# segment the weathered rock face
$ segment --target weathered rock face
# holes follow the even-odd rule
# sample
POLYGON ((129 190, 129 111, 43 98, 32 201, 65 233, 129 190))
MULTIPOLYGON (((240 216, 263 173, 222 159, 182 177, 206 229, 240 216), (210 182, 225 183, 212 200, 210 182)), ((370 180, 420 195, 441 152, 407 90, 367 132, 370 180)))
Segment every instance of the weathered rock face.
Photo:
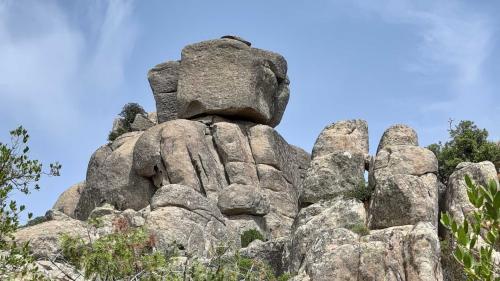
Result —
POLYGON ((348 121, 341 121, 327 126, 322 132, 314 145, 311 164, 306 173, 302 186, 301 195, 300 199, 302 203, 314 203, 326 198, 345 194, 358 189, 365 184, 364 176, 365 166, 365 161, 368 154, 368 127, 366 122, 361 120, 350 120, 348 121))
POLYGON ((407 145, 418 146, 418 137, 416 132, 410 127, 406 125, 398 124, 392 126, 385 131, 378 146, 377 153, 382 149, 387 146, 402 145, 407 145))
POLYGON ((84 240, 88 237, 85 225, 82 221, 70 218, 62 213, 58 213, 54 218, 48 221, 32 226, 19 229, 15 234, 15 238, 18 243, 22 243, 29 242, 32 251, 37 258, 44 259, 54 259, 60 250, 60 240, 62 235, 66 234, 74 236, 81 236, 84 240))
MULTIPOLYGON (((81 220, 98 217, 103 223, 95 232, 97 238, 115 231, 116 223, 125 223, 131 227, 143 227, 156 237, 157 248, 162 251, 176 249, 180 256, 179 270, 192 259, 213 257, 214 248, 221 244, 232 246, 231 252, 266 261, 277 274, 290 272, 294 280, 392 280, 396 281, 443 280, 437 226, 438 205, 458 220, 462 220, 472 208, 468 202, 463 178, 466 173, 481 185, 497 175, 492 163, 461 163, 450 179, 447 187, 439 187, 436 175, 438 169, 436 157, 430 150, 419 147, 416 131, 405 125, 393 125, 382 136, 375 157, 369 155, 367 122, 360 120, 339 121, 326 127, 316 141, 311 156, 303 150, 289 144, 273 129, 281 120, 289 95, 286 61, 281 55, 251 47, 249 42, 236 36, 225 36, 220 39, 201 42, 183 48, 181 60, 158 65, 149 71, 148 77, 156 102, 157 114, 137 115, 131 126, 134 131, 122 135, 112 142, 99 148, 90 159, 85 182, 75 185, 63 193, 47 216, 47 222, 21 229, 14 235, 19 242, 31 241, 32 248, 44 273, 52 280, 64 280, 67 265, 49 262, 60 252, 59 240, 62 233, 87 237, 86 225, 81 220), (248 230, 259 230, 265 241, 254 241, 241 250, 241 235, 248 230), (369 170, 369 187, 365 187, 365 171, 369 170)), ((125 125, 122 117, 114 122, 113 132, 122 132, 125 125)), ((446 274, 453 269, 445 267, 446 274)))
POLYGON ((151 198, 154 192, 154 186, 150 180, 137 174, 133 168, 133 151, 136 143, 141 134, 141 132, 125 134, 116 139, 113 143, 103 146, 96 151, 90 159, 88 167, 85 187, 82 192, 74 213, 76 218, 81 219, 86 219, 94 208, 106 203, 113 205, 119 210, 124 210, 129 208, 137 210, 141 209, 148 205, 151 198))
POLYGON ((219 244, 227 240, 228 234, 223 217, 217 206, 206 197, 191 187, 175 184, 171 184, 164 186, 156 192, 152 200, 151 208, 151 212, 147 215, 145 225, 158 239, 158 247, 162 249, 167 249, 175 243, 178 246, 182 253, 204 257, 208 256, 215 248, 219 244))
POLYGON ((62 212, 70 217, 74 218, 74 212, 79 201, 81 196, 82 191, 85 189, 85 182, 81 182, 72 186, 61 194, 56 202, 51 209, 62 212))
POLYGON ((177 117, 177 89, 179 65, 179 61, 170 61, 157 65, 148 72, 148 79, 155 98, 157 113, 157 122, 160 123, 176 119, 177 117))
POLYGON ((178 102, 178 115, 182 118, 189 118, 200 115, 215 114, 238 119, 243 119, 275 127, 280 121, 289 98, 288 81, 286 76, 287 64, 284 58, 278 54, 258 49, 252 48, 239 40, 228 38, 206 41, 187 46, 183 50, 180 64, 177 96, 178 102))
POLYGON ((221 211, 230 217, 245 215, 261 217, 256 219, 264 224, 264 234, 275 238, 289 233, 293 219, 298 210, 297 200, 298 196, 297 188, 301 180, 301 171, 308 161, 307 153, 286 143, 272 127, 246 122, 236 122, 210 116, 196 121, 179 119, 162 123, 147 130, 139 137, 134 149, 134 170, 140 176, 151 179, 157 188, 167 184, 179 184, 190 187, 218 205, 221 211))
POLYGON ((467 186, 464 178, 466 174, 476 183, 485 186, 492 180, 496 180, 496 169, 492 162, 484 161, 486 162, 475 163, 465 162, 458 165, 455 170, 449 178, 444 200, 444 212, 448 212, 456 221, 463 221, 464 217, 474 210, 474 206, 469 202, 467 192, 467 186))
POLYGON ((131 129, 134 131, 143 131, 155 125, 155 123, 148 118, 148 117, 141 114, 137 114, 132 124, 131 125, 131 129))
POLYGON ((374 192, 370 202, 368 224, 371 229, 378 229, 402 225, 413 225, 419 222, 430 222, 437 227, 438 210, 438 183, 436 174, 438 169, 436 156, 429 150, 415 146, 417 136, 411 128, 401 125, 390 127, 383 135, 370 177, 370 185, 374 192))

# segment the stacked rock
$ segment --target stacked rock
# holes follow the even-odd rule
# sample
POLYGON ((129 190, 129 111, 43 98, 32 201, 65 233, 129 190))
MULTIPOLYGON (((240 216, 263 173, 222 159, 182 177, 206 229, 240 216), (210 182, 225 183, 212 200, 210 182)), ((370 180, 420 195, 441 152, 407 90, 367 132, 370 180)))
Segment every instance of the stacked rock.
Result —
POLYGON ((418 147, 417 135, 410 127, 398 125, 390 128, 382 136, 375 162, 368 154, 368 130, 367 123, 361 120, 339 121, 326 127, 320 135, 313 149, 311 164, 302 185, 301 202, 305 207, 301 209, 294 223, 292 236, 285 248, 283 259, 289 271, 297 274, 292 280, 442 280, 439 243, 436 227, 438 210, 437 205, 437 161, 431 151, 418 147), (364 175, 365 169, 369 170, 370 185, 366 188, 364 175), (372 191, 371 199, 367 203, 364 193, 372 191))
MULTIPOLYGON (((293 281, 342 280, 458 280, 454 265, 441 260, 437 228, 439 211, 447 211, 459 222, 473 210, 467 199, 467 190, 463 179, 466 174, 481 185, 496 177, 495 167, 489 162, 460 164, 445 186, 437 181, 438 163, 432 151, 419 147, 417 133, 406 125, 395 125, 386 130, 381 139, 375 157, 369 155, 368 126, 364 120, 340 121, 327 126, 318 137, 311 156, 303 150, 287 143, 274 128, 282 118, 289 96, 286 60, 280 54, 253 48, 249 42, 234 35, 189 45, 182 50, 181 60, 159 64, 148 72, 148 78, 155 98, 157 112, 149 115, 138 114, 131 126, 132 132, 126 133, 96 150, 90 159, 85 181, 71 187, 61 195, 43 223, 20 229, 15 236, 19 242, 29 241, 40 266, 51 280, 66 280, 71 269, 55 260, 60 250, 58 238, 65 233, 89 238, 83 219, 101 218, 104 223, 95 234, 104 235, 113 231, 113 221, 120 218, 132 227, 143 227, 156 236, 159 250, 176 250, 188 264, 188 257, 210 258, 217 246, 224 243, 244 256, 266 260, 277 273, 290 272, 293 281), (240 250, 240 235, 250 229, 259 231, 267 241, 255 241, 240 250)), ((117 119, 112 126, 115 132, 123 131, 124 119, 117 119)), ((500 253, 495 253, 495 259, 500 260, 500 253)))
MULTIPOLYGON (((213 253, 213 248, 221 243, 240 245, 240 236, 245 230, 256 229, 267 239, 276 239, 289 236, 293 221, 298 212, 299 185, 309 164, 309 154, 299 148, 288 144, 273 127, 279 124, 287 103, 289 95, 286 60, 279 54, 250 47, 249 43, 238 37, 226 36, 224 38, 197 43, 183 48, 181 61, 163 63, 150 70, 148 76, 157 106, 156 117, 138 114, 131 127, 134 131, 122 135, 112 142, 101 147, 92 155, 88 166, 86 180, 63 194, 54 207, 65 213, 64 220, 66 224, 74 219, 75 224, 90 217, 104 217, 108 221, 126 215, 130 225, 143 226, 156 235, 160 249, 166 248, 175 243, 186 255, 206 257, 213 253)), ((17 237, 32 237, 22 231, 17 237)), ((57 250, 56 245, 51 245, 49 252, 57 250)), ((37 243, 42 249, 48 243, 37 243)), ((119 120, 113 125, 119 129, 119 120)))

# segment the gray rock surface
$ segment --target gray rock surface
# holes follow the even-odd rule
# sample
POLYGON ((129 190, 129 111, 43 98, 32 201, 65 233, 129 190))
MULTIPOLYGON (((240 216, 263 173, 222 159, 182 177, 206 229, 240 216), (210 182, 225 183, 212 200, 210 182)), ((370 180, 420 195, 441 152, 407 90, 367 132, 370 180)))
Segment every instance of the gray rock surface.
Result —
POLYGON ((377 155, 370 173, 369 182, 370 188, 374 190, 370 202, 368 223, 369 229, 379 229, 402 225, 414 225, 420 222, 429 222, 438 227, 438 199, 439 195, 437 175, 438 165, 436 157, 430 150, 416 146, 417 136, 414 130, 404 125, 396 125, 389 128, 382 137, 377 155))
POLYGON ((132 124, 131 125, 131 129, 134 131, 142 131, 146 130, 151 127, 155 125, 155 123, 148 118, 148 117, 141 114, 137 114, 132 124))
POLYGON ((87 230, 85 224, 81 221, 69 217, 60 212, 57 213, 59 214, 52 216, 58 219, 54 219, 38 224, 29 227, 21 228, 14 234, 15 239, 17 243, 22 243, 29 242, 31 250, 36 258, 43 259, 54 259, 59 253, 61 249, 60 246, 60 239, 63 234, 67 234, 73 236, 81 236, 83 240, 87 240, 87 230))
POLYGON ((56 202, 53 206, 52 209, 62 212, 70 217, 74 218, 74 212, 79 201, 83 190, 85 187, 85 180, 72 186, 68 189, 63 192, 58 198, 56 202))
POLYGON ((497 175, 494 164, 488 161, 478 163, 464 162, 459 164, 449 178, 446 192, 444 200, 444 212, 448 212, 456 221, 463 221, 464 217, 472 211, 474 210, 474 206, 469 202, 467 192, 467 186, 465 182, 465 175, 467 175, 476 183, 484 186, 487 185, 490 180, 494 180, 498 183, 497 175))
POLYGON ((251 185, 231 184, 221 191, 218 198, 218 206, 222 213, 229 215, 238 215, 245 214, 261 216, 269 213, 270 204, 267 198, 259 188, 251 185))
POLYGON ((180 63, 177 61, 170 61, 157 65, 148 72, 148 79, 155 98, 157 113, 157 123, 160 123, 176 119, 177 117, 177 93, 176 95, 177 88, 179 67, 180 63))
MULTIPOLYGON (((128 138, 118 147, 114 147, 113 144, 103 146, 96 151, 92 156, 89 162, 86 180, 86 185, 75 210, 75 217, 79 219, 86 219, 94 208, 99 206, 105 203, 109 203, 119 210, 124 210, 129 208, 137 210, 141 209, 149 204, 149 201, 154 192, 154 187, 150 180, 137 174, 133 168, 133 152, 135 144, 141 134, 136 134, 135 136, 128 138)), ((120 138, 115 141, 119 142, 120 138)))
POLYGON ((313 149, 312 158, 324 156, 331 153, 338 152, 343 152, 347 151, 353 153, 368 154, 369 150, 368 125, 366 121, 357 119, 358 120, 351 120, 341 121, 328 125, 321 133, 317 139, 313 149))
POLYGON ((183 50, 180 65, 177 95, 179 117, 189 118, 201 115, 216 114, 275 126, 279 123, 288 99, 287 80, 282 78, 284 70, 286 76, 286 62, 283 57, 276 54, 254 49, 250 47, 245 43, 238 40, 225 38, 206 41, 186 46, 183 50))
POLYGON ((384 133, 380 141, 378 146, 377 153, 382 149, 387 146, 392 145, 410 145, 419 146, 417 133, 410 127, 406 125, 400 124, 396 124, 387 129, 384 133))
POLYGON ((263 261, 270 265, 276 275, 282 275, 286 270, 283 264, 283 256, 284 248, 289 239, 283 237, 268 241, 254 240, 248 247, 240 249, 239 253, 241 256, 249 258, 263 261))
POLYGON ((340 121, 327 126, 320 134, 313 148, 312 159, 302 182, 300 200, 301 204, 315 203, 321 200, 354 192, 364 186, 365 182, 364 175, 368 150, 368 127, 366 121, 360 120, 348 120, 346 121, 340 121))

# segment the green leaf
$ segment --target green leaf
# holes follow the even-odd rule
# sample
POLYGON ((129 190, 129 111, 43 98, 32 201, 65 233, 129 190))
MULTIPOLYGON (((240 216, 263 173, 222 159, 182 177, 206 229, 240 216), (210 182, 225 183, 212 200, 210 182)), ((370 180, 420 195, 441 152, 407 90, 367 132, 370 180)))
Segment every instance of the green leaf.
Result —
POLYGON ((474 185, 470 177, 468 177, 470 176, 466 174, 464 177, 467 187, 471 188, 472 190, 474 187, 474 185))
POLYGON ((441 223, 445 226, 449 228, 451 227, 450 224, 450 218, 448 213, 441 213, 441 223))
POLYGON ((465 267, 470 269, 472 266, 472 260, 471 256, 468 252, 464 252, 463 258, 463 262, 465 267))
POLYGON ((453 253, 455 258, 460 262, 464 261, 463 260, 463 253, 461 249, 459 248, 461 247, 456 247, 456 248, 453 253))

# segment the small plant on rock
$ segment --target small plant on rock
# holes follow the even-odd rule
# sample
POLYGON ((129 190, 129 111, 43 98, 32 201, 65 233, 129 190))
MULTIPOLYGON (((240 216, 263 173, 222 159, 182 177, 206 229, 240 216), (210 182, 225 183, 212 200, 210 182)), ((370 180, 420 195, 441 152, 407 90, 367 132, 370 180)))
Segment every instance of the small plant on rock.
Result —
POLYGON ((355 233, 361 236, 364 236, 369 234, 370 232, 368 228, 365 224, 361 223, 356 223, 348 229, 355 233))
POLYGON ((470 280, 499 281, 500 277, 498 277, 500 265, 495 263, 492 257, 494 249, 500 245, 500 192, 495 181, 491 180, 487 186, 477 185, 466 174, 465 179, 467 187, 467 193, 469 201, 476 209, 469 214, 467 214, 462 223, 456 221, 447 213, 441 214, 441 222, 451 233, 453 237, 452 241, 454 246, 453 255, 456 260, 461 266, 470 280))
POLYGON ((116 128, 116 129, 111 131, 108 136, 108 141, 114 141, 118 137, 125 133, 133 131, 132 130, 131 126, 134 121, 137 114, 141 114, 146 116, 147 114, 143 107, 136 103, 127 103, 122 109, 119 115, 123 118, 123 127, 116 128))
POLYGON ((344 196, 347 198, 352 198, 357 199, 364 203, 367 203, 370 199, 372 195, 372 191, 373 191, 370 187, 368 183, 366 183, 363 179, 358 185, 355 189, 345 192, 344 196))
POLYGON ((263 236, 258 230, 254 229, 250 229, 245 231, 241 235, 241 246, 244 248, 248 246, 251 242, 255 240, 259 240, 263 241, 265 240, 263 236))

